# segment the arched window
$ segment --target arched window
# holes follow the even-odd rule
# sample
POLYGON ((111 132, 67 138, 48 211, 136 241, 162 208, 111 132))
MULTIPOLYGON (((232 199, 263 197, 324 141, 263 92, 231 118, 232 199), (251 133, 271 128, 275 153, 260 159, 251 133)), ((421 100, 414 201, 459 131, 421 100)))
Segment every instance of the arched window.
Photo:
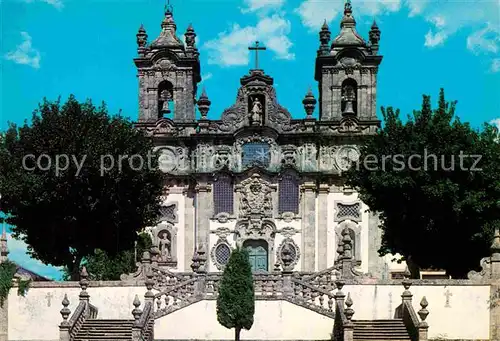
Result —
POLYGON ((268 143, 262 142, 251 142, 243 144, 242 148, 243 155, 242 156, 242 164, 243 168, 254 166, 260 166, 265 168, 269 167, 271 156, 270 147, 268 143))
POLYGON ((234 196, 233 182, 231 177, 227 174, 221 173, 215 177, 213 186, 214 214, 225 213, 233 214, 234 196))
POLYGON ((281 177, 279 181, 279 213, 290 212, 297 214, 299 213, 299 181, 297 175, 291 171, 286 171, 281 177))
POLYGON ((174 109, 173 84, 167 81, 162 81, 158 87, 158 118, 169 117, 173 117, 174 109))
POLYGON ((355 80, 351 78, 347 78, 342 84, 342 99, 341 106, 342 114, 347 115, 357 115, 357 84, 355 80))

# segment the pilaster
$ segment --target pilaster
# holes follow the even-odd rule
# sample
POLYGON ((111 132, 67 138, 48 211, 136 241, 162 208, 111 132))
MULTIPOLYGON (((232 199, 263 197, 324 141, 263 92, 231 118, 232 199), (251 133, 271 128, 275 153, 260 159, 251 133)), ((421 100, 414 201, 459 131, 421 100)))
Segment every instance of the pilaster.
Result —
POLYGON ((302 186, 302 237, 303 235, 302 244, 302 271, 315 271, 315 255, 316 247, 315 243, 316 221, 316 184, 313 182, 305 182, 302 186))
MULTIPOLYGON (((196 198, 195 200, 196 204, 195 208, 196 222, 196 239, 197 247, 202 246, 206 250, 210 249, 209 241, 210 233, 210 218, 212 215, 212 206, 211 187, 206 180, 200 180, 196 187, 196 198)), ((209 263, 207 262, 207 268, 209 263)))
POLYGON ((382 258, 378 255, 378 250, 381 244, 381 232, 379 226, 379 221, 378 214, 369 211, 368 216, 368 272, 373 276, 380 278, 382 277, 382 258))
POLYGON ((195 207, 194 209, 195 194, 193 190, 189 188, 185 188, 183 192, 185 205, 184 210, 185 217, 184 218, 185 223, 184 226, 184 271, 192 271, 190 266, 192 259, 191 253, 195 250, 195 207))
POLYGON ((320 184, 318 190, 318 239, 317 237, 318 243, 317 249, 318 255, 318 266, 317 270, 320 271, 328 268, 328 195, 330 191, 330 186, 326 184, 320 184))

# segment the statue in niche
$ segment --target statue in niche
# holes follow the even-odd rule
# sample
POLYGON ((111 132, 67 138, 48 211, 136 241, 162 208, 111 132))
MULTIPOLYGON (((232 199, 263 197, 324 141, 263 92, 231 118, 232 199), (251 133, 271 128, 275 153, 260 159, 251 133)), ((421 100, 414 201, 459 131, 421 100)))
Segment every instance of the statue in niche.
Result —
POLYGON ((169 233, 166 231, 162 231, 160 234, 159 243, 159 247, 160 255, 161 259, 166 260, 170 259, 171 257, 171 243, 169 233))
POLYGON ((251 112, 252 116, 251 117, 253 126, 254 125, 262 125, 263 108, 262 104, 259 99, 260 98, 255 97, 252 102, 252 107, 251 112))
POLYGON ((171 112, 170 106, 169 105, 169 101, 173 100, 172 99, 171 93, 166 89, 160 92, 160 95, 159 104, 161 116, 162 115, 170 114, 171 112))

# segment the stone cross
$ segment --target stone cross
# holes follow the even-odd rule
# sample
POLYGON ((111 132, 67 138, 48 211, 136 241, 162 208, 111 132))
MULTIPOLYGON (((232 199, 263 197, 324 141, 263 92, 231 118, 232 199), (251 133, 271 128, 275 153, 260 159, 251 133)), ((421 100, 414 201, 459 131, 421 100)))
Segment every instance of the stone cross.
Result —
POLYGON ((46 293, 48 294, 44 297, 47 299, 47 306, 50 307, 51 307, 51 300, 53 297, 54 296, 50 293, 46 293))
POLYGON ((255 69, 258 70, 259 68, 259 63, 258 55, 259 51, 262 51, 267 49, 266 47, 260 46, 259 45, 259 41, 256 41, 255 44, 256 45, 252 47, 252 46, 248 48, 250 51, 255 51, 255 69))
POLYGON ((451 296, 453 296, 453 295, 449 290, 448 288, 447 290, 444 294, 446 297, 445 308, 451 308, 450 303, 449 301, 451 296))
POLYGON ((389 317, 387 318, 391 319, 393 318, 392 305, 392 292, 389 292, 389 317))

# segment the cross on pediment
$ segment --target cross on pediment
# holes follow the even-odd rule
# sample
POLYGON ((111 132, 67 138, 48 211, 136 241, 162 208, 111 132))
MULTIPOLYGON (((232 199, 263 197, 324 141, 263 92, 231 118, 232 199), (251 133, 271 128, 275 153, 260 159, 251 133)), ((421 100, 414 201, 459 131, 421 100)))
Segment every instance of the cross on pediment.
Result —
POLYGON ((263 51, 268 49, 267 48, 259 45, 259 41, 256 41, 254 46, 250 46, 248 49, 251 51, 255 51, 255 70, 259 70, 259 58, 258 60, 259 54, 258 56, 259 51, 263 51))

